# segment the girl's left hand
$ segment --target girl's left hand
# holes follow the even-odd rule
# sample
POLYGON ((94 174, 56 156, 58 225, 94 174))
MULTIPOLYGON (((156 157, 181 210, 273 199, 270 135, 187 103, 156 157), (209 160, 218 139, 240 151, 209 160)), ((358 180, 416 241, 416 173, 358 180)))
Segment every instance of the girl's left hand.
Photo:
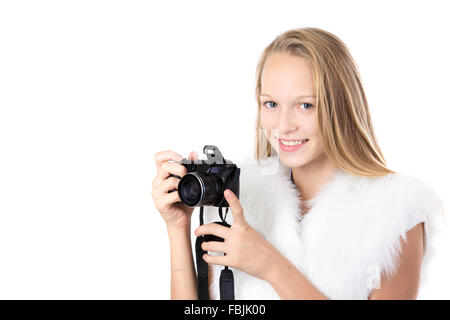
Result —
POLYGON ((211 251, 225 253, 225 256, 212 256, 208 254, 203 254, 203 259, 209 264, 220 265, 232 267, 240 270, 261 279, 265 280, 268 275, 269 267, 275 260, 280 253, 266 240, 246 222, 242 206, 239 200, 231 190, 227 189, 224 193, 225 198, 228 202, 233 216, 233 224, 230 228, 214 223, 203 225, 197 228, 194 233, 197 236, 208 234, 212 234, 224 239, 224 242, 215 241, 203 242, 202 249, 206 251, 211 251))

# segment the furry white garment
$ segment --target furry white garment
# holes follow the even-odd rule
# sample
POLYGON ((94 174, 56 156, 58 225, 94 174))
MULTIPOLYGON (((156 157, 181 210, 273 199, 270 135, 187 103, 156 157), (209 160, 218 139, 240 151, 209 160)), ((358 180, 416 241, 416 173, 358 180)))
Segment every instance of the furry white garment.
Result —
MULTIPOLYGON (((382 275, 393 276, 398 266, 398 258, 401 248, 400 239, 406 240, 406 232, 421 222, 425 222, 425 253, 422 266, 422 282, 426 273, 426 266, 433 253, 432 238, 440 228, 443 216, 443 204, 431 187, 412 177, 399 173, 377 178, 358 177, 339 170, 332 180, 322 186, 317 195, 306 203, 312 206, 307 215, 301 216, 300 193, 296 187, 290 180, 290 169, 282 164, 275 155, 258 163, 250 158, 240 162, 234 162, 241 168, 240 185, 240 199, 247 222, 271 243, 323 294, 330 299, 367 299, 373 289, 378 287, 382 275)), ((278 294, 269 283, 231 267, 235 276, 235 299, 279 299, 278 294)), ((219 277, 223 267, 214 265, 210 290, 212 299, 219 299, 219 277)), ((205 207, 204 214, 205 224, 220 220, 217 207, 205 207)), ((227 215, 227 221, 232 225, 232 211, 227 215)))

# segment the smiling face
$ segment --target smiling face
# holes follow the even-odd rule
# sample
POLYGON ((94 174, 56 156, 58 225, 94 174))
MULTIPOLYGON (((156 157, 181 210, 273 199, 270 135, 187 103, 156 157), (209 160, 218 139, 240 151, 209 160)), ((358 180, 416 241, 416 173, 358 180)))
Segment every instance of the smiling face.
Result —
POLYGON ((324 149, 320 139, 317 112, 317 101, 315 97, 314 79, 311 67, 306 59, 286 53, 274 53, 267 58, 261 75, 260 118, 262 128, 267 130, 267 139, 278 153, 281 162, 291 168, 303 166, 325 156, 324 149), (301 148, 291 147, 285 147, 279 144, 279 139, 292 140, 296 141, 305 139, 309 139, 301 148))

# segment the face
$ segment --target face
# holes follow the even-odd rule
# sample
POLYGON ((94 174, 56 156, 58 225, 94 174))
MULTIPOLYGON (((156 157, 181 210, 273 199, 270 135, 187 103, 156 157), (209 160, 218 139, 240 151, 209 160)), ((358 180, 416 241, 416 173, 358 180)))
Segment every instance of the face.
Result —
POLYGON ((273 53, 266 61, 261 78, 261 93, 260 100, 261 108, 260 117, 262 128, 267 130, 266 137, 278 154, 281 162, 290 168, 301 167, 321 158, 325 155, 323 146, 320 140, 317 116, 317 108, 312 69, 306 59, 284 53, 273 53), (291 143, 296 143, 300 140, 309 139, 305 144, 289 146, 280 143, 279 139, 286 140, 291 140, 291 143))

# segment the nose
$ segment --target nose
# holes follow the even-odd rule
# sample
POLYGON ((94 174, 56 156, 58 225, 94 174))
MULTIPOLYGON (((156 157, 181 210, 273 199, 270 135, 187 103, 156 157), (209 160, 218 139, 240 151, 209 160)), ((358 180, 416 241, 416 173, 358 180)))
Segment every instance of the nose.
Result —
POLYGON ((298 122, 296 116, 295 116, 293 111, 295 111, 289 108, 285 107, 281 107, 280 110, 278 120, 278 128, 280 137, 287 137, 291 136, 293 132, 298 131, 298 122))

